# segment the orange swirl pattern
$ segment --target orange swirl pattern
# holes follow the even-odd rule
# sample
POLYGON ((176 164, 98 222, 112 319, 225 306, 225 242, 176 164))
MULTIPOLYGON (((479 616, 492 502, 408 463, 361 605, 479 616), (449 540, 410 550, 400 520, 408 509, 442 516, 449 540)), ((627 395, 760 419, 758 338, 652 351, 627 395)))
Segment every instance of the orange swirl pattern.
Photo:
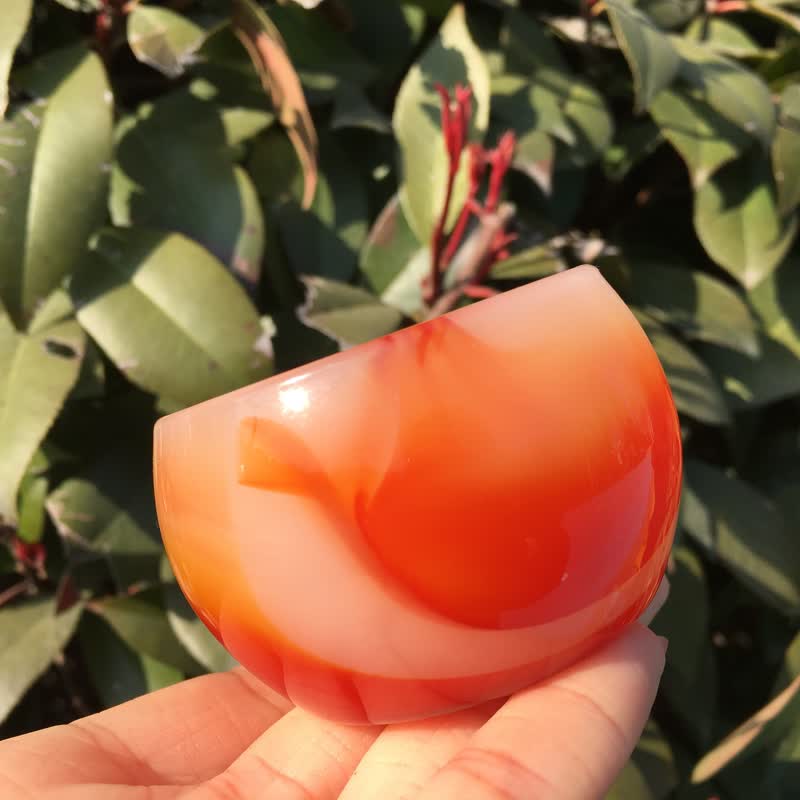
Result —
POLYGON ((166 548, 181 587, 204 623, 244 666, 300 705, 332 718, 353 722, 388 722, 442 713, 509 693, 564 668, 633 621, 653 596, 665 568, 675 526, 680 489, 681 451, 677 416, 663 371, 639 324, 595 269, 581 266, 167 417, 156 426, 154 467, 158 513, 166 548))

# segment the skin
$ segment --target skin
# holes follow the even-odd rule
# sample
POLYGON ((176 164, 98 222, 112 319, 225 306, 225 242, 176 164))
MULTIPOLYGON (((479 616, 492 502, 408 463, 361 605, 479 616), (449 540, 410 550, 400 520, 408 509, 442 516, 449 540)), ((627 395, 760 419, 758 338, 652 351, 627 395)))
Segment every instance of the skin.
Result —
POLYGON ((240 669, 193 679, 64 726, 50 728, 0 743, 0 796, 22 800, 330 800, 456 800, 530 800, 588 800, 602 798, 629 757, 648 718, 664 664, 666 641, 645 628, 665 600, 668 588, 665 580, 647 613, 608 646, 550 680, 493 703, 436 718, 401 725, 352 727, 323 720, 295 707, 240 669))

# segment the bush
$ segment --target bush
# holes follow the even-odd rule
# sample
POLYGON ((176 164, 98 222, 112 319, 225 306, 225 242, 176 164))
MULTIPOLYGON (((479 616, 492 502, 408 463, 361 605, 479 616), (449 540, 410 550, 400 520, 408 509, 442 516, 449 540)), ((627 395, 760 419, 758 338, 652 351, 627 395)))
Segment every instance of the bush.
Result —
POLYGON ((286 2, 263 9, 250 0, 175 0, 162 4, 111 0, 5 0, 0 42, 0 147, 0 518, 3 522, 0 552, 0 715, 5 736, 75 717, 205 671, 227 668, 231 661, 189 611, 163 557, 153 510, 150 461, 151 428, 158 416, 446 310, 587 261, 596 263, 638 315, 665 367, 681 417, 686 457, 684 497, 670 572, 673 591, 655 625, 672 643, 652 722, 613 793, 623 798, 795 798, 800 776, 800 638, 795 636, 800 605, 800 251, 795 244, 800 185, 800 4, 791 0, 625 0, 469 3, 466 10, 445 0, 286 2), (453 180, 451 203, 444 209, 445 186, 453 180))

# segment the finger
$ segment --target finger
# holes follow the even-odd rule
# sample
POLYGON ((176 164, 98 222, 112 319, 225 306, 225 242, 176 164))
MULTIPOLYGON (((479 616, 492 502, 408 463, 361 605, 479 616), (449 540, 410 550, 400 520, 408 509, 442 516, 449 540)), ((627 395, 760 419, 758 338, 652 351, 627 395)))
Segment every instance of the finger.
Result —
POLYGON ((425 800, 447 797, 468 799, 550 797, 560 800, 583 800, 603 797, 629 756, 647 720, 653 702, 664 663, 665 641, 636 623, 626 633, 599 652, 554 679, 514 695, 431 780, 419 796, 425 800))
POLYGON ((75 782, 142 785, 198 783, 224 770, 266 729, 284 714, 290 704, 243 670, 237 670, 199 677, 153 693, 65 726, 56 727, 8 740, 0 752, 0 769, 8 765, 18 774, 28 776, 34 786, 61 785, 75 782))
POLYGON ((223 773, 188 796, 193 800, 239 800, 243 798, 278 800, 331 800, 338 797, 353 771, 382 730, 376 726, 351 726, 324 720, 300 709, 293 709, 271 727, 223 773))
POLYGON ((481 706, 430 719, 390 726, 383 731, 360 763, 341 795, 341 800, 392 800, 415 797, 423 785, 451 758, 464 746, 469 739, 491 716, 504 701, 498 700, 481 706))

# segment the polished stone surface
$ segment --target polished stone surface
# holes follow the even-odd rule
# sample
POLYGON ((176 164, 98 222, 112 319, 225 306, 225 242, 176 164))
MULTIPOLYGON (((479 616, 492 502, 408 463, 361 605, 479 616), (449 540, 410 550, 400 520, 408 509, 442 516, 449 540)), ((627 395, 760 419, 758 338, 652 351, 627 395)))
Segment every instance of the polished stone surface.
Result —
POLYGON ((681 451, 678 421, 667 382, 648 340, 629 310, 593 268, 581 267, 520 288, 167 417, 156 426, 155 481, 160 528, 179 583, 198 614, 240 663, 299 705, 326 716, 353 722, 387 722, 441 713, 509 693, 567 666, 636 618, 652 597, 663 574, 674 531, 680 490, 681 451))

